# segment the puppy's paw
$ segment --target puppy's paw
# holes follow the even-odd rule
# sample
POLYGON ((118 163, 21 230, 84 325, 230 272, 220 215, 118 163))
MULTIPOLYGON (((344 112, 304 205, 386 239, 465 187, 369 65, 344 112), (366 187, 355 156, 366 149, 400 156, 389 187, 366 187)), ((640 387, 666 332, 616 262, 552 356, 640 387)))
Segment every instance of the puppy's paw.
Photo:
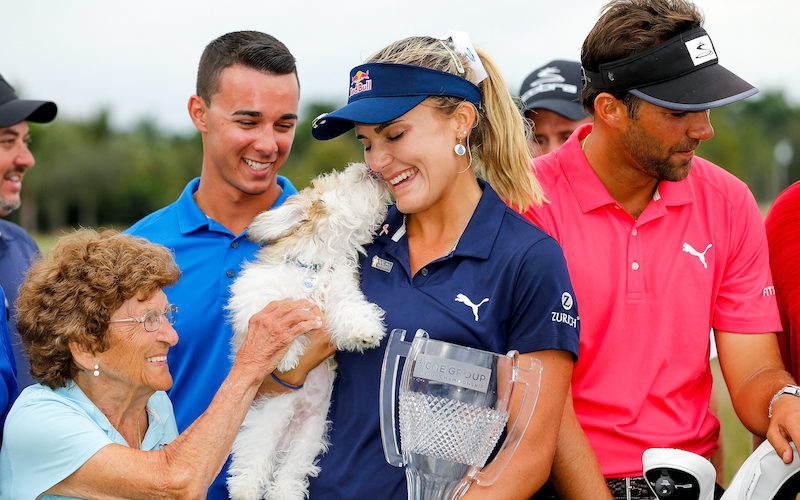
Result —
POLYGON ((286 372, 297 367, 300 359, 304 353, 307 345, 309 341, 307 337, 304 335, 295 339, 289 347, 286 353, 277 366, 278 371, 282 372, 286 372))
POLYGON ((291 370, 295 368, 299 365, 299 359, 295 356, 290 358, 286 356, 277 364, 277 370, 284 373, 291 370))
POLYGON ((382 323, 377 324, 373 323, 364 326, 366 327, 356 336, 356 340, 362 344, 366 348, 371 348, 376 347, 379 345, 385 334, 385 329, 382 323))
POLYGON ((344 330, 347 333, 336 337, 336 343, 337 347, 344 350, 355 351, 363 351, 364 349, 377 347, 380 343, 385 334, 385 329, 382 321, 377 321, 372 318, 361 317, 357 318, 351 318, 348 322, 348 328, 344 330))

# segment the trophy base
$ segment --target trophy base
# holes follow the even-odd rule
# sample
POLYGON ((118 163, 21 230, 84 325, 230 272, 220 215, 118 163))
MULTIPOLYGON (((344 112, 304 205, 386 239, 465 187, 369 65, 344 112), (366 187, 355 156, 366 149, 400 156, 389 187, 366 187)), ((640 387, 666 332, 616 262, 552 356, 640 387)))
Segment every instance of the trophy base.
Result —
POLYGON ((417 454, 410 454, 410 459, 406 468, 407 487, 409 500, 457 500, 465 494, 472 482, 472 478, 468 474, 470 467, 450 461, 417 454))

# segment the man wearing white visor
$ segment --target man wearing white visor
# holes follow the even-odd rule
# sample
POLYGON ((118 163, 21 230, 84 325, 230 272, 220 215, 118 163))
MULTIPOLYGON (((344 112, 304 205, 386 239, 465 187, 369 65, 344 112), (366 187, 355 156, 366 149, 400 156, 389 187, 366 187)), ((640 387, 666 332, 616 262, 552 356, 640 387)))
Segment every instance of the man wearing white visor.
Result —
POLYGON ((719 64, 715 45, 702 27, 702 16, 694 5, 682 0, 612 0, 583 43, 581 59, 584 77, 583 106, 594 116, 594 125, 584 125, 557 151, 536 160, 536 172, 551 203, 531 208, 525 215, 557 239, 563 247, 581 311, 580 359, 576 362, 572 385, 573 405, 566 407, 551 478, 561 498, 595 498, 604 487, 597 463, 615 499, 655 498, 642 472, 642 453, 649 448, 680 448, 709 458, 715 451, 720 424, 707 407, 713 383, 709 363, 709 330, 714 327, 721 366, 736 412, 749 431, 768 439, 785 462, 793 460, 789 441, 800 439, 800 389, 783 367, 774 331, 781 329, 770 272, 764 226, 756 202, 745 184, 723 169, 693 154, 697 146, 714 135, 707 110, 753 96, 758 90, 719 64))

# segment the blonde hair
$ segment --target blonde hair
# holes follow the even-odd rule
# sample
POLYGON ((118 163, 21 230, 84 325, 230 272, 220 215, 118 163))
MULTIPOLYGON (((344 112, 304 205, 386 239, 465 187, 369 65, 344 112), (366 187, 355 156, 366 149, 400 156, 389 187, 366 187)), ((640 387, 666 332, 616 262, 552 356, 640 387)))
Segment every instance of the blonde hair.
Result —
MULTIPOLYGON (((476 49, 489 77, 477 84, 482 92, 480 109, 476 113, 477 119, 468 139, 473 160, 472 164, 476 174, 486 180, 504 200, 523 212, 532 204, 541 204, 544 199, 542 190, 531 169, 532 157, 527 146, 526 122, 508 91, 505 81, 494 63, 484 51, 476 49)), ((466 57, 456 52, 450 42, 429 37, 410 37, 393 43, 370 57, 367 63, 381 62, 386 63, 409 64, 438 70, 461 76, 474 83, 476 79, 466 57)), ((445 114, 451 114, 464 99, 448 96, 431 96, 427 100, 432 102, 445 114)))
POLYGON ((37 381, 54 389, 63 386, 74 377, 78 369, 72 359, 69 343, 74 341, 93 352, 103 352, 107 347, 105 337, 111 316, 127 300, 140 295, 149 298, 162 288, 176 283, 181 275, 169 249, 141 238, 108 230, 99 235, 95 230, 82 229, 61 238, 47 255, 32 266, 20 289, 17 305, 17 325, 24 348, 30 360, 31 374, 37 381))

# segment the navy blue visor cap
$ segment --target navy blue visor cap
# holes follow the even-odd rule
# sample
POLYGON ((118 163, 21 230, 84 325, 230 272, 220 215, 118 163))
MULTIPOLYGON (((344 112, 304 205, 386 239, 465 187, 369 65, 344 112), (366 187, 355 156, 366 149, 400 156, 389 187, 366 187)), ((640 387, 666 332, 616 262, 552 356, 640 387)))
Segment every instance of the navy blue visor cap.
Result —
POLYGON ((462 77, 449 73, 414 65, 386 63, 368 63, 357 66, 351 70, 347 105, 335 111, 320 116, 312 123, 312 135, 319 140, 326 140, 334 138, 353 128, 356 123, 379 124, 393 120, 406 113, 430 96, 450 96, 465 99, 480 109, 481 93, 479 87, 462 77))

